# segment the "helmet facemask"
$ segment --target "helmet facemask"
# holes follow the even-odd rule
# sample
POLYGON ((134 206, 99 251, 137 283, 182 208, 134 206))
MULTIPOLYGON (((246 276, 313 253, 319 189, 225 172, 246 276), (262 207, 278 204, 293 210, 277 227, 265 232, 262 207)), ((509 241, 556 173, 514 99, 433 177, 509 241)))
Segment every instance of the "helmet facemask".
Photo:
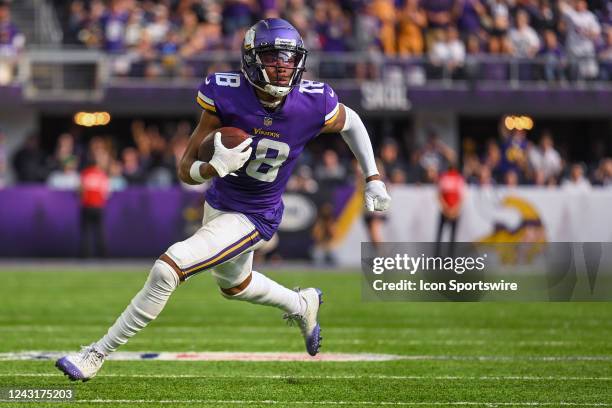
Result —
POLYGON ((261 91, 278 98, 286 96, 295 86, 299 85, 305 66, 307 51, 302 45, 302 40, 293 27, 284 32, 279 32, 277 36, 269 35, 267 39, 257 44, 255 40, 255 29, 256 25, 246 32, 245 42, 242 52, 242 70, 245 76, 252 85, 261 91), (279 37, 281 35, 286 38, 279 37))
POLYGON ((256 65, 260 72, 263 86, 261 90, 273 96, 280 97, 287 95, 295 85, 299 83, 304 69, 305 54, 294 51, 273 49, 272 50, 255 52, 256 65))

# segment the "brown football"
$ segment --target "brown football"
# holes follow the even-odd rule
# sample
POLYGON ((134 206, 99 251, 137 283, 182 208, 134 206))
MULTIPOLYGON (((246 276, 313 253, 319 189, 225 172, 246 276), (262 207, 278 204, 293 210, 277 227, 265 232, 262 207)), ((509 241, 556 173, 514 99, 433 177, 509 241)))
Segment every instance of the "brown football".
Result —
POLYGON ((211 160, 214 152, 214 134, 217 132, 221 132, 222 136, 221 141, 226 148, 231 148, 235 147, 241 143, 246 139, 250 137, 248 134, 241 129, 233 127, 223 127, 212 131, 206 136, 202 142, 198 150, 198 159, 202 161, 207 162, 211 160))

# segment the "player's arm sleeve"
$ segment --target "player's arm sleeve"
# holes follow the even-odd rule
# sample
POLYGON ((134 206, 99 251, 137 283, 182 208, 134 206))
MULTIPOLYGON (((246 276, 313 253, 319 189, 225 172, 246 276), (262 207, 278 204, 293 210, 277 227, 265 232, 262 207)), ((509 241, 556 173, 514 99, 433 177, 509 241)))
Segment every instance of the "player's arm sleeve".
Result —
POLYGON ((203 82, 199 86, 196 98, 196 102, 206 111, 213 114, 218 115, 217 105, 215 103, 215 92, 214 85, 215 81, 214 74, 212 74, 207 76, 203 82))
POLYGON ((350 108, 343 104, 346 115, 344 125, 340 133, 358 161, 366 178, 375 175, 379 174, 370 138, 364 124, 358 114, 350 108))
POLYGON ((338 99, 338 97, 334 90, 327 84, 325 84, 323 89, 324 91, 324 122, 323 127, 327 126, 332 123, 336 120, 339 114, 339 109, 340 105, 338 99))

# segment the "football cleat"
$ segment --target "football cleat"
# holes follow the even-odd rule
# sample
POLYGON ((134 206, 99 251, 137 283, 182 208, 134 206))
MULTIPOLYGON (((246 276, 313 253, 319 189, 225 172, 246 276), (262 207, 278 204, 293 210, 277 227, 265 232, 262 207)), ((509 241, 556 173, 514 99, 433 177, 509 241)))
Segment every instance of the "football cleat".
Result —
POLYGON ((73 381, 81 380, 84 382, 89 380, 95 376, 102 366, 105 358, 104 354, 95 350, 93 344, 89 346, 83 346, 80 352, 67 355, 57 360, 55 366, 73 381))
POLYGON ((299 326, 305 341, 306 348, 309 355, 314 356, 318 353, 321 346, 322 339, 320 326, 317 320, 319 308, 322 303, 322 291, 317 288, 309 288, 301 290, 295 289, 306 303, 306 308, 303 314, 298 313, 286 314, 283 317, 291 324, 295 321, 299 326))

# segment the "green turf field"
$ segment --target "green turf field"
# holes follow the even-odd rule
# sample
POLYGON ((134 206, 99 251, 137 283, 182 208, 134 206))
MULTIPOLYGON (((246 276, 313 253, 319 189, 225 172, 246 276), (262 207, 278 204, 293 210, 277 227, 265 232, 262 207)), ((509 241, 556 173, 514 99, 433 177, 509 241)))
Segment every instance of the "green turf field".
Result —
MULTIPOLYGON (((612 305, 607 303, 468 303, 361 303, 359 275, 315 272, 269 274, 287 286, 319 286, 325 293, 320 318, 323 329, 323 352, 382 353, 413 356, 406 360, 383 362, 222 362, 108 361, 96 379, 86 383, 71 383, 48 361, 0 361, 0 387, 74 387, 79 406, 287 406, 324 405, 349 407, 382 406, 453 407, 612 406, 612 305)), ((75 350, 101 336, 144 282, 147 273, 13 270, 0 273, 0 353, 34 350, 51 351, 75 350)), ((300 352, 304 350, 298 328, 286 326, 279 310, 222 299, 208 275, 191 279, 175 293, 159 318, 125 346, 121 351, 265 351, 300 352)), ((59 407, 60 403, 39 403, 35 406, 59 407)), ((25 406, 21 404, 0 403, 0 406, 25 406)))

